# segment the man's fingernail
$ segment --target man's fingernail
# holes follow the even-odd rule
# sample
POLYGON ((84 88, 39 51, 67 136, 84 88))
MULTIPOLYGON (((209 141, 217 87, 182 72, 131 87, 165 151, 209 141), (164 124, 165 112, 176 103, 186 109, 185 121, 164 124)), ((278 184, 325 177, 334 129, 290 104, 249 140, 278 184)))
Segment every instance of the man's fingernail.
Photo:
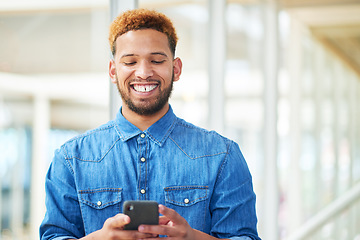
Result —
POLYGON ((128 217, 126 217, 123 219, 125 223, 130 223, 130 219, 131 221, 130 217, 126 216, 128 217))

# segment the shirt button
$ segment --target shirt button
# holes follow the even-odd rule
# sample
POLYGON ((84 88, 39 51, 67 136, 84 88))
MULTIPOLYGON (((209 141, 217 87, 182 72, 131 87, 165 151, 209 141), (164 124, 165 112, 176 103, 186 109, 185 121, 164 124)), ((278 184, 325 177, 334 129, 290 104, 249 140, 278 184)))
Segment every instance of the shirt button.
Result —
POLYGON ((185 204, 187 204, 191 201, 187 198, 185 198, 184 201, 185 204))
POLYGON ((141 162, 145 162, 147 160, 143 157, 139 160, 141 160, 141 162))
POLYGON ((140 136, 141 138, 145 138, 145 134, 143 132, 140 136))
POLYGON ((100 207, 102 204, 101 200, 100 202, 99 200, 97 203, 97 207, 98 205, 100 207))
POLYGON ((145 192, 145 189, 142 189, 140 190, 141 194, 145 194, 146 190, 145 192))

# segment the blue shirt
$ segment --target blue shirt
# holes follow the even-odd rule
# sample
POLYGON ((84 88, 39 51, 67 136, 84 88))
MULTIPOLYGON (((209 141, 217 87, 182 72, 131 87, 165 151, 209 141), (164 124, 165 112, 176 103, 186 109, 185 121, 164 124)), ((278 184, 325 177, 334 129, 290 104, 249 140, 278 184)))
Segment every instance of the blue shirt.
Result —
POLYGON ((228 238, 241 240, 250 239, 259 240, 256 227, 255 196, 252 185, 252 178, 243 156, 237 144, 213 131, 204 130, 176 117, 171 107, 166 115, 146 130, 141 131, 123 117, 120 110, 115 119, 97 128, 70 140, 57 150, 46 177, 46 215, 40 227, 41 240, 55 239, 80 238, 94 231, 101 229, 106 219, 122 212, 122 203, 127 200, 153 200, 175 210, 188 221, 191 227, 219 238, 228 238))

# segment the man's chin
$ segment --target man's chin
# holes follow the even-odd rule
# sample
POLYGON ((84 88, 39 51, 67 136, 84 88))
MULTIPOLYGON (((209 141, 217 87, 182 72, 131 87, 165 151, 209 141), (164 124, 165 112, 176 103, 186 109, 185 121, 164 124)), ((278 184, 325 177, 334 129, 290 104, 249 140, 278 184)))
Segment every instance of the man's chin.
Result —
POLYGON ((128 103, 127 105, 130 110, 140 115, 145 116, 150 116, 155 114, 159 112, 165 107, 166 103, 164 104, 149 105, 143 104, 138 104, 128 103))
POLYGON ((118 88, 124 104, 133 112, 139 115, 148 116, 150 116, 156 114, 162 110, 168 105, 168 101, 170 97, 172 90, 172 85, 171 83, 170 87, 156 98, 155 96, 150 98, 136 98, 134 97, 132 98, 125 94, 118 88))

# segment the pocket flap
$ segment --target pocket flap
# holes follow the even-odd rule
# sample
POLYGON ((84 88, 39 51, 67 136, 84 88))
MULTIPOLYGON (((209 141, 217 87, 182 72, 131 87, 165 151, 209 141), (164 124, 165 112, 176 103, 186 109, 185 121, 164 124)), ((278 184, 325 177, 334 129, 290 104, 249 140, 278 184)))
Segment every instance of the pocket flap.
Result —
POLYGON ((206 186, 173 186, 171 187, 167 187, 164 189, 165 193, 165 200, 166 202, 181 206, 190 206, 202 201, 206 200, 208 197, 208 187, 206 186))
POLYGON ((103 189, 82 190, 79 191, 79 201, 91 207, 98 209, 102 209, 104 208, 115 204, 121 202, 121 195, 122 189, 120 188, 101 188, 103 189))

